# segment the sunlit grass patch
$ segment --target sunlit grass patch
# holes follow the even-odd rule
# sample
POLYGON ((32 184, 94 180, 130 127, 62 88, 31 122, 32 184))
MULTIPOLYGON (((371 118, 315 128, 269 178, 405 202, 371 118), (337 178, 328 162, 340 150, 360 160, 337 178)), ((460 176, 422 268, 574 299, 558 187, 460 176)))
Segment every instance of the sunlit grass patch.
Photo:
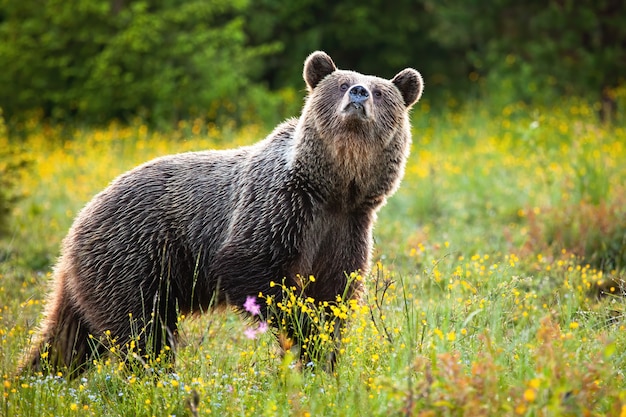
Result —
POLYGON ((611 202, 604 199, 597 203, 585 200, 572 204, 566 202, 557 207, 552 207, 536 210, 528 210, 525 214, 528 224, 528 233, 524 250, 533 253, 545 253, 557 258, 564 250, 575 255, 580 258, 581 262, 588 263, 607 272, 626 269, 626 193, 624 189, 617 188, 611 196, 611 202))

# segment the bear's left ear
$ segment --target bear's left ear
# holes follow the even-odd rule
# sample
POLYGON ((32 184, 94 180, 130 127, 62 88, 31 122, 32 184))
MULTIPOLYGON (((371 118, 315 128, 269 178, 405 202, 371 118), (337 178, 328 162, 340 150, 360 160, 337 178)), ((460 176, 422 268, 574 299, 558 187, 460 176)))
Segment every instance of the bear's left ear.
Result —
POLYGON ((329 55, 321 51, 316 51, 309 55, 304 64, 303 77, 307 85, 309 91, 312 91, 322 79, 333 72, 337 69, 329 55))
POLYGON ((423 79, 419 72, 411 68, 406 68, 397 74, 391 81, 399 90, 404 100, 406 108, 409 108, 419 100, 423 91, 423 85, 424 87, 423 79))

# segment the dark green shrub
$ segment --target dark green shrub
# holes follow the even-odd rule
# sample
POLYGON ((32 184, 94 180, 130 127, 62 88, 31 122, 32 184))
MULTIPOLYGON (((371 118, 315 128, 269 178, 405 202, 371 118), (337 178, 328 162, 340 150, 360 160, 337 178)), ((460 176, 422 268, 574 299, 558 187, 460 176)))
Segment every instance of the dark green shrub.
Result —
POLYGON ((245 96, 253 69, 252 61, 270 50, 265 46, 247 47, 241 12, 247 5, 246 0, 232 1, 177 0, 165 2, 139 1, 134 2, 99 0, 73 0, 65 2, 25 0, 17 2, 3 2, 0 11, 0 88, 0 107, 4 107, 7 119, 11 120, 32 109, 43 109, 45 116, 60 120, 79 119, 84 122, 103 122, 114 118, 125 119, 138 116, 150 121, 171 124, 183 118, 205 117, 207 110, 213 102, 238 103, 240 96, 245 96))

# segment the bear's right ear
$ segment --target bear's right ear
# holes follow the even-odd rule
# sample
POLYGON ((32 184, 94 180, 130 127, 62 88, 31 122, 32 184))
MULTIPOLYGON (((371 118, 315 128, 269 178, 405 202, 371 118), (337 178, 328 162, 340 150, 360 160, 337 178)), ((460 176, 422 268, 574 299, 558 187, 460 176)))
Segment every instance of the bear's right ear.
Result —
POLYGON ((335 71, 337 68, 329 55, 321 51, 316 51, 309 55, 304 64, 303 77, 307 85, 309 92, 313 90, 323 78, 335 71))
POLYGON ((424 82, 420 73, 412 68, 407 68, 397 74, 391 81, 399 90, 404 100, 406 108, 409 108, 419 100, 423 92, 424 82))

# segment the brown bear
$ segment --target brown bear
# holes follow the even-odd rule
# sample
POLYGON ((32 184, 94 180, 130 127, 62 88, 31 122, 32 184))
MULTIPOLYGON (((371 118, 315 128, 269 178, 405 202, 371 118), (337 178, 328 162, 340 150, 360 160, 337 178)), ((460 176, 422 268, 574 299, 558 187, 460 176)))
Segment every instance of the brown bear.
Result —
POLYGON ((231 305, 241 309, 248 296, 268 295, 281 298, 280 286, 269 285, 273 281, 300 288, 300 276, 316 278, 305 287, 305 295, 319 301, 334 301, 339 293, 358 298, 362 283, 348 280, 350 272, 368 273, 372 243, 372 231, 377 211, 400 184, 411 141, 408 111, 421 95, 424 81, 417 71, 408 67, 389 80, 338 69, 326 53, 318 51, 306 58, 303 75, 309 92, 301 116, 280 124, 267 138, 252 146, 232 150, 193 152, 160 157, 117 177, 106 189, 97 195, 81 210, 63 243, 61 256, 57 263, 39 338, 20 367, 44 372, 63 368, 74 374, 82 371, 92 356, 106 351, 105 339, 114 339, 119 346, 125 346, 132 336, 138 337, 138 350, 158 352, 176 342, 178 314, 202 312, 216 306, 231 305))

